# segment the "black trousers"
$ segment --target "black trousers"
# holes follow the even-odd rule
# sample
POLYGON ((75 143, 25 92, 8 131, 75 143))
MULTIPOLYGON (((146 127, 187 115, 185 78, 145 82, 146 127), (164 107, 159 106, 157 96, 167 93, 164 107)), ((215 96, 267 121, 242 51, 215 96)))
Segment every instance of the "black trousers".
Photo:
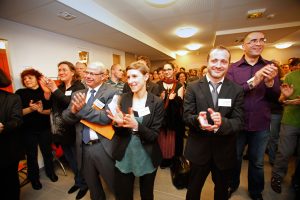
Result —
MULTIPOLYGON (((8 164, 10 165, 2 166, 0 168, 0 175, 1 179, 0 181, 3 183, 1 187, 0 188, 0 192, 1 196, 0 199, 3 200, 19 200, 20 198, 20 188, 18 172, 18 161, 15 161, 15 162, 8 164)), ((6 161, 1 161, 4 162, 8 162, 6 161)))
MULTIPOLYGON (((114 182, 115 186, 116 198, 118 200, 134 200, 133 196, 134 184, 135 177, 133 173, 127 173, 129 174, 122 173, 119 169, 115 167, 115 173, 114 182)), ((139 181, 140 191, 141 200, 152 200, 154 199, 154 195, 153 193, 155 177, 157 172, 157 171, 156 169, 153 173, 144 175, 144 176, 139 177, 139 181)))
POLYGON ((230 174, 230 170, 219 170, 213 161, 210 162, 204 165, 198 165, 191 162, 191 168, 188 187, 186 198, 188 200, 198 200, 200 199, 202 188, 209 173, 210 171, 212 175, 212 179, 215 185, 214 191, 214 200, 227 200, 228 198, 228 181, 230 174))
POLYGON ((38 145, 39 145, 43 158, 45 166, 45 171, 47 176, 51 176, 54 172, 53 161, 53 156, 51 146, 52 139, 50 130, 46 129, 46 130, 34 132, 26 132, 25 140, 26 146, 27 165, 28 167, 28 179, 31 181, 38 180, 39 178, 39 174, 38 155, 38 145))

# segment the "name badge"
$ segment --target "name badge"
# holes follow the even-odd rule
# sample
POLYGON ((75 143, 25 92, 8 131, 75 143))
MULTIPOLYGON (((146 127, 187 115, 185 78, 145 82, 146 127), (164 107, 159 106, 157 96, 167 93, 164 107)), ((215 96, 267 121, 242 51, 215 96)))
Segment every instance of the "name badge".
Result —
POLYGON ((96 99, 93 104, 93 106, 99 109, 101 109, 106 105, 99 100, 99 99, 96 99))
POLYGON ((218 99, 218 106, 221 107, 231 107, 232 101, 231 99, 218 99))
POLYGON ((145 108, 140 109, 138 112, 139 117, 142 117, 147 115, 150 114, 150 110, 149 107, 145 107, 145 108))
POLYGON ((67 96, 71 96, 72 92, 73 91, 65 91, 65 95, 67 96))

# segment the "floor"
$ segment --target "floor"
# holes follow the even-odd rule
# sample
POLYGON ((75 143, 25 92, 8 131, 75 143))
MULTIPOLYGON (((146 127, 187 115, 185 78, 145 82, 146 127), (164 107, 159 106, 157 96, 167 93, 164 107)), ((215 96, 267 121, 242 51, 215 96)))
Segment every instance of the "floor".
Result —
MULTIPOLYGON (((56 172, 59 177, 58 181, 54 183, 49 180, 41 169, 41 182, 44 187, 40 190, 33 190, 30 183, 22 187, 21 192, 21 200, 75 200, 76 192, 72 194, 67 194, 68 189, 74 184, 73 176, 70 170, 67 170, 67 176, 64 176, 63 171, 56 164, 56 172)), ((171 182, 170 171, 167 169, 159 169, 157 175, 155 185, 154 195, 156 200, 180 200, 185 199, 186 190, 178 190, 173 186, 171 182)), ((267 156, 265 159, 265 188, 263 195, 265 200, 294 200, 294 195, 293 190, 290 185, 291 175, 294 170, 294 159, 290 163, 288 174, 285 179, 283 183, 283 189, 282 194, 278 194, 272 191, 270 187, 270 183, 271 167, 267 161, 267 156)), ((230 200, 249 200, 247 189, 247 168, 248 162, 244 161, 242 168, 241 183, 240 187, 233 195, 230 200)), ((203 189, 201 199, 204 200, 213 200, 213 184, 210 177, 208 177, 203 189)), ((139 194, 138 187, 138 183, 136 180, 135 200, 140 199, 139 194)), ((114 199, 111 193, 107 192, 107 199, 112 200, 114 199)), ((90 200, 89 193, 82 199, 85 200, 90 200)))

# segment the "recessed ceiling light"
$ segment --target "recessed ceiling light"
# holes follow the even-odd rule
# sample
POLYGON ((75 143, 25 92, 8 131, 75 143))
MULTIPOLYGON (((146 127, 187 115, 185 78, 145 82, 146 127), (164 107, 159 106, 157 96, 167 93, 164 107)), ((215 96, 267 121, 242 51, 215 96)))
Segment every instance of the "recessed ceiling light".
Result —
POLYGON ((197 43, 192 43, 194 44, 190 44, 186 46, 187 49, 192 50, 196 50, 202 47, 204 45, 197 43))
POLYGON ((176 1, 177 0, 145 0, 146 2, 155 7, 164 7, 168 6, 176 1))
POLYGON ((175 53, 178 55, 183 56, 187 54, 189 52, 185 50, 180 50, 175 53))
POLYGON ((192 36, 196 33, 197 33, 198 30, 194 27, 181 27, 177 29, 176 28, 176 32, 175 30, 176 35, 183 38, 187 38, 192 36))
POLYGON ((71 13, 64 11, 63 12, 59 12, 58 15, 60 17, 66 20, 71 20, 76 18, 76 16, 71 14, 71 13))
POLYGON ((294 44, 291 42, 284 42, 286 43, 281 43, 275 44, 275 47, 278 49, 283 49, 288 48, 294 44))

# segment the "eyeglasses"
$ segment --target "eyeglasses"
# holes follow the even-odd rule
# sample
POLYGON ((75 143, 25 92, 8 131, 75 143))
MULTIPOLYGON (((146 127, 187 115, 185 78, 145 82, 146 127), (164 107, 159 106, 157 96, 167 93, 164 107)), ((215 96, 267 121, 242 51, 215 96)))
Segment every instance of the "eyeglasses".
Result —
POLYGON ((168 69, 163 69, 163 71, 170 71, 174 69, 171 68, 166 68, 168 69))
POLYGON ((262 38, 258 39, 253 39, 248 42, 245 43, 251 45, 257 44, 258 41, 260 45, 261 44, 265 44, 267 40, 266 38, 262 38))
POLYGON ((95 76, 98 75, 102 75, 104 73, 96 73, 85 71, 84 70, 84 74, 87 75, 95 76))

